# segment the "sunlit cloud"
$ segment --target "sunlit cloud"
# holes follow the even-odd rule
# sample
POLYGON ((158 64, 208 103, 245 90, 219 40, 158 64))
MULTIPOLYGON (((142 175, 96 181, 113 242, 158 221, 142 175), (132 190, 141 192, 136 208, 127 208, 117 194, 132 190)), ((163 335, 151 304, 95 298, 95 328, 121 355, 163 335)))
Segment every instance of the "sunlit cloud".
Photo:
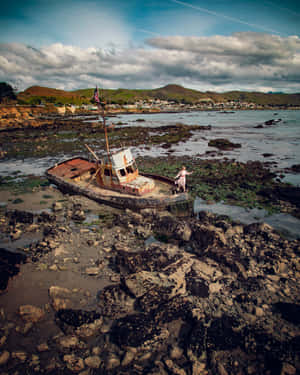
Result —
POLYGON ((0 44, 0 80, 8 81, 18 85, 19 89, 24 89, 31 85, 39 85, 69 90, 90 87, 96 85, 107 88, 151 88, 160 87, 169 83, 175 83, 202 91, 211 90, 215 91, 240 90, 258 90, 296 92, 300 92, 300 38, 296 36, 286 38, 268 34, 249 32, 240 32, 230 36, 196 37, 158 37, 150 38, 147 42, 151 48, 98 48, 94 47, 86 48, 58 43, 43 47, 35 48, 18 43, 0 44))

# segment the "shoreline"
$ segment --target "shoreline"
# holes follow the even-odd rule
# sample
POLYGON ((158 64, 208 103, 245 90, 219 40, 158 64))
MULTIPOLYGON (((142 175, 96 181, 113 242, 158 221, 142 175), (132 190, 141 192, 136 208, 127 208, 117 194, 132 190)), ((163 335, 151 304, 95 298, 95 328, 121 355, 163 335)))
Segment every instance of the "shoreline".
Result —
MULTIPOLYGON (((0 105, 0 132, 24 130, 28 129, 46 129, 66 125, 69 121, 74 121, 79 124, 83 123, 82 116, 86 117, 85 122, 90 118, 95 117, 99 117, 99 113, 96 111, 82 111, 74 113, 59 114, 55 108, 47 109, 46 107, 34 106, 11 106, 0 105)), ((240 112, 268 112, 266 111, 272 112, 276 116, 278 115, 277 111, 296 111, 300 110, 300 107, 296 109, 282 109, 278 108, 258 109, 239 109, 231 111, 232 110, 205 109, 169 111, 170 110, 162 111, 158 110, 152 111, 135 111, 133 110, 107 111, 107 117, 113 118, 119 116, 134 115, 149 116, 147 115, 175 114, 200 113, 204 112, 217 114, 228 115, 240 112)))

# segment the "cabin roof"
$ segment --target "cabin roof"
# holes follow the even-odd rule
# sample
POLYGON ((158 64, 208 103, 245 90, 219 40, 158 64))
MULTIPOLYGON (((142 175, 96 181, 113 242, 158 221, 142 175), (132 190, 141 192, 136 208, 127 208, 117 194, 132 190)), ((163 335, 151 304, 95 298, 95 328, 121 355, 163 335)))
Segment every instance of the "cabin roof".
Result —
POLYGON ((130 148, 128 148, 117 153, 110 155, 113 169, 117 169, 116 170, 124 168, 127 166, 132 164, 134 160, 131 152, 130 148))

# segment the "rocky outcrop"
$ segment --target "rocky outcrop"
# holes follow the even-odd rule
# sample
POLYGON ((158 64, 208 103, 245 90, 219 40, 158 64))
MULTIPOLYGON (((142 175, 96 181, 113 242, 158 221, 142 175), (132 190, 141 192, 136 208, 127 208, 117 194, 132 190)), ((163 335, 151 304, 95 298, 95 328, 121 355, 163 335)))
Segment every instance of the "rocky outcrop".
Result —
MULTIPOLYGON (((130 211, 113 215, 113 220, 88 227, 72 218, 72 213, 78 209, 85 211, 86 205, 74 201, 59 208, 55 221, 39 222, 46 236, 28 252, 45 250, 35 261, 41 272, 53 272, 58 281, 50 286, 47 307, 38 309, 22 305, 19 311, 23 310, 26 324, 34 322, 34 327, 28 331, 18 329, 18 334, 24 336, 24 342, 34 336, 46 321, 47 315, 35 320, 35 312, 46 311, 60 332, 36 344, 37 352, 9 348, 0 353, 0 361, 5 371, 38 368, 40 372, 60 373, 119 374, 221 374, 297 374, 299 370, 299 312, 300 240, 289 241, 283 238, 267 224, 242 225, 211 214, 201 213, 198 217, 176 217, 169 213, 146 209, 138 213, 130 211), (62 280, 67 280, 63 273, 73 276, 77 288, 64 286, 62 280), (101 269, 96 273, 86 272, 87 267, 101 269), (67 220, 69 225, 62 227, 59 219, 67 220), (91 290, 83 290, 83 285, 89 285, 91 290)), ((14 331, 0 314, 0 329, 5 341, 14 331)))
MULTIPOLYGON (((0 106, 0 129, 14 129, 26 127, 37 127, 41 125, 41 116, 46 114, 49 111, 42 107, 30 106, 0 106)), ((42 120, 43 124, 48 121, 42 120)))

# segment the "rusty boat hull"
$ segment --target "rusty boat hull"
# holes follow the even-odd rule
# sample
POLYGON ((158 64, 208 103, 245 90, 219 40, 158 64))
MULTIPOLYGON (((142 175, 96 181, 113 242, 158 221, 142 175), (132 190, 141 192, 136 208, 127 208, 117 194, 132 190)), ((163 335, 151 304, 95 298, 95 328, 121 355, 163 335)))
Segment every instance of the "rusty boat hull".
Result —
POLYGON ((191 207, 192 203, 188 193, 182 193, 174 194, 175 185, 172 179, 162 176, 143 173, 138 173, 141 177, 155 182, 155 188, 148 192, 142 195, 133 195, 118 191, 118 189, 105 188, 97 183, 97 179, 95 175, 97 170, 97 163, 80 157, 76 157, 65 161, 50 168, 46 171, 46 175, 50 182, 54 183, 60 190, 67 193, 83 195, 99 203, 108 205, 118 208, 128 208, 134 210, 140 210, 146 208, 177 210, 186 210, 191 207))

